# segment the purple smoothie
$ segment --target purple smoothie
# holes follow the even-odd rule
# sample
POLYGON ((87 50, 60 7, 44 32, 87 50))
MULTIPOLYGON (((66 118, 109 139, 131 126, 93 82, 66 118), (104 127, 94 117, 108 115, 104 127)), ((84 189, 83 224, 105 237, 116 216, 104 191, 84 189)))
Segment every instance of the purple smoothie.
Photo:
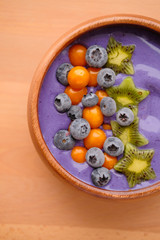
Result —
MULTIPOLYGON (((139 131, 149 140, 149 144, 140 149, 148 149, 153 148, 155 152, 152 162, 152 166, 156 174, 156 179, 143 182, 131 189, 140 189, 160 181, 160 112, 159 108, 160 100, 160 35, 153 31, 141 27, 128 25, 116 25, 118 26, 105 27, 93 30, 81 36, 61 52, 53 62, 45 76, 43 82, 40 92, 38 109, 40 126, 43 137, 50 151, 61 165, 65 169, 74 176, 84 182, 94 186, 91 181, 90 175, 91 177, 92 168, 86 163, 79 164, 73 161, 71 157, 71 151, 63 151, 56 148, 53 144, 53 138, 56 132, 61 129, 68 129, 71 120, 68 118, 66 113, 58 113, 54 107, 54 99, 57 94, 64 92, 65 87, 56 80, 56 70, 59 65, 65 62, 69 62, 68 53, 69 46, 79 43, 88 47, 92 45, 97 44, 105 48, 111 35, 118 41, 125 45, 135 44, 136 46, 132 59, 135 71, 135 74, 132 76, 136 87, 148 90, 150 91, 150 95, 139 104, 138 116, 140 120, 139 125, 139 131)), ((112 178, 108 185, 102 188, 109 190, 121 190, 125 191, 129 190, 128 184, 125 176, 111 169, 112 178)), ((119 85, 127 75, 123 74, 118 74, 116 80, 116 85, 119 85)), ((105 131, 108 137, 112 135, 112 131, 105 131)), ((88 88, 88 91, 95 91, 99 88, 88 88)), ((84 143, 77 140, 77 145, 81 145, 84 143)), ((109 121, 106 118, 105 121, 109 121)))

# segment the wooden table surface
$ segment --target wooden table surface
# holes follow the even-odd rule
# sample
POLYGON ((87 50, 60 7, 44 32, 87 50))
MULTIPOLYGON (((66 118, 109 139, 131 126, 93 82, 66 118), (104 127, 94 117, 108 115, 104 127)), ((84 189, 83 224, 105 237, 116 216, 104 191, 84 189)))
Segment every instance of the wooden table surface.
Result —
POLYGON ((160 240, 160 193, 143 199, 125 201, 118 201, 98 198, 87 194, 78 190, 53 173, 41 160, 32 143, 29 132, 27 122, 27 100, 29 88, 34 72, 40 60, 51 45, 55 40, 72 27, 86 20, 99 16, 116 13, 132 13, 145 15, 160 20, 160 0, 136 0, 132 1, 124 0, 84 0, 78 1, 68 0, 9 0, 0 0, 0 112, 1 110, 0 119, 0 239, 6 240, 51 239, 59 240, 68 239, 84 239, 131 240, 135 239, 156 240, 160 240))

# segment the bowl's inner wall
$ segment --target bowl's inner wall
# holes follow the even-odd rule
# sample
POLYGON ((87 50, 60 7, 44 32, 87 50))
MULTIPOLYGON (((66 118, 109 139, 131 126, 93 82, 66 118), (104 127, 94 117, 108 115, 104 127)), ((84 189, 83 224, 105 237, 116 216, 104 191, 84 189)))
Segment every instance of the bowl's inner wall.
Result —
MULTIPOLYGON (((139 109, 138 116, 140 120, 139 127, 140 132, 149 140, 149 144, 141 149, 147 149, 151 148, 155 149, 155 154, 152 161, 152 166, 156 173, 157 177, 155 180, 145 181, 132 189, 140 189, 153 184, 160 180, 160 149, 159 145, 160 141, 160 113, 159 109, 160 97, 160 34, 152 30, 142 27, 131 25, 119 25, 107 26, 90 31, 82 35, 74 41, 59 54, 53 62, 45 76, 40 91, 38 108, 40 128, 45 142, 50 151, 63 168, 77 178, 90 185, 92 184, 90 177, 92 170, 93 169, 86 164, 88 163, 79 164, 73 161, 70 155, 72 151, 62 151, 56 148, 53 144, 53 138, 56 132, 61 129, 68 129, 70 121, 66 114, 67 113, 61 114, 56 111, 53 104, 55 96, 60 93, 64 92, 65 87, 58 82, 55 75, 57 67, 64 62, 69 62, 68 54, 68 50, 71 45, 78 43, 85 45, 87 47, 94 44, 98 44, 106 48, 108 40, 111 35, 118 41, 125 45, 135 44, 136 46, 132 59, 135 71, 133 77, 136 87, 150 90, 150 95, 143 101, 139 105, 139 109)), ((109 184, 103 189, 114 190, 120 190, 127 191, 129 188, 125 176, 112 170, 112 178, 109 184)), ((118 74, 116 80, 116 85, 120 84, 127 75, 123 74, 118 74)), ((111 136, 112 132, 110 131, 105 131, 107 136, 111 136)), ((97 88, 88 88, 88 91, 96 91, 97 88)), ((83 142, 77 142, 77 145, 83 145, 83 142)))

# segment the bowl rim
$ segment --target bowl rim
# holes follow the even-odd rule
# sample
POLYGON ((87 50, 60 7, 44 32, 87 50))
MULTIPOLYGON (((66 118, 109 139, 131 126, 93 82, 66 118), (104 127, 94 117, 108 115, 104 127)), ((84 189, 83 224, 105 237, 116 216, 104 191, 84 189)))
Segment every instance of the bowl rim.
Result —
POLYGON ((28 99, 28 123, 31 136, 34 143, 38 151, 60 175, 68 181, 73 185, 86 192, 102 197, 116 199, 129 199, 136 198, 149 195, 160 190, 160 181, 150 186, 141 189, 124 191, 119 191, 107 190, 95 187, 88 184, 80 180, 72 175, 60 165, 58 161, 54 157, 47 146, 41 132, 38 116, 38 104, 39 94, 44 77, 49 68, 51 64, 59 53, 76 38, 82 34, 88 31, 101 27, 109 25, 128 24, 142 26, 160 32, 160 21, 145 16, 130 14, 116 14, 114 15, 104 16, 92 19, 85 22, 76 26, 67 32, 63 35, 51 46, 42 59, 34 74, 31 84, 28 99))

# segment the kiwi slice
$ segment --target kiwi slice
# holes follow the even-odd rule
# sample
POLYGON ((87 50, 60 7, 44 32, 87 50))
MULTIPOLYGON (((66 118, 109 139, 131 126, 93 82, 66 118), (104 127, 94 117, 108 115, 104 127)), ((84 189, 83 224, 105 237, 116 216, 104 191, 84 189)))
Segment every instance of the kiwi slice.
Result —
POLYGON ((132 78, 133 77, 126 77, 119 86, 114 86, 107 89, 106 90, 107 94, 115 100, 117 105, 117 110, 118 110, 124 107, 128 107, 132 110, 136 116, 138 112, 138 104, 149 95, 150 92, 147 90, 136 88, 136 87, 132 78))
POLYGON ((131 144, 127 143, 126 146, 124 154, 124 158, 123 156, 114 167, 115 170, 123 173, 127 178, 128 183, 130 188, 134 187, 135 185, 140 183, 143 181, 156 178, 155 172, 154 171, 151 167, 151 161, 153 157, 154 153, 154 150, 152 149, 144 150, 140 150, 131 144))
POLYGON ((124 106, 130 108, 133 112, 135 119, 137 117, 138 111, 138 106, 132 105, 129 104, 129 105, 124 106))
POLYGON ((139 120, 137 116, 134 121, 128 126, 121 126, 115 121, 111 121, 111 125, 113 134, 114 136, 120 138, 124 145, 127 145, 125 144, 130 143, 138 147, 143 146, 148 144, 148 140, 141 134, 140 134, 138 130, 139 120))
POLYGON ((113 37, 110 37, 109 41, 107 46, 108 60, 105 67, 106 67, 110 68, 114 70, 116 74, 120 73, 129 74, 133 75, 134 73, 133 62, 132 64, 131 58, 135 48, 135 45, 124 46, 123 47, 121 43, 116 41, 113 37))

